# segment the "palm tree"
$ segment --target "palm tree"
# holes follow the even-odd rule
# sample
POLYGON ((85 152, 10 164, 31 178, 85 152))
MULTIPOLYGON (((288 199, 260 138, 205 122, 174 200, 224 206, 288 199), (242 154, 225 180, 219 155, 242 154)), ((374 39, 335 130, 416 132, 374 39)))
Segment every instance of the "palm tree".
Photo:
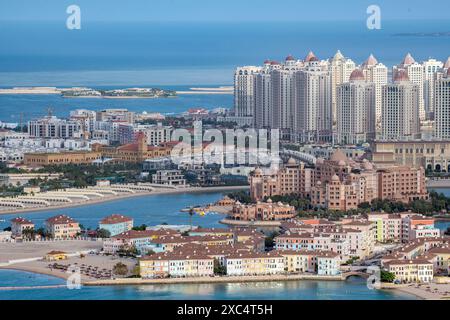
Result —
POLYGON ((194 208, 190 208, 188 212, 189 213, 190 229, 191 231, 192 229, 192 216, 195 215, 195 211, 194 208))

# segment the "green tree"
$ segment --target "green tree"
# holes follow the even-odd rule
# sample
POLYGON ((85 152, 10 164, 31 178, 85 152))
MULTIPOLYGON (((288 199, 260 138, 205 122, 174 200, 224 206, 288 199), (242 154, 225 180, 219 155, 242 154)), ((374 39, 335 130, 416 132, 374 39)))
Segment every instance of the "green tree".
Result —
POLYGON ((101 228, 97 230, 97 237, 100 238, 110 238, 111 234, 110 231, 103 228, 101 228))
POLYGON ((278 236, 279 234, 279 232, 275 231, 273 232, 265 238, 265 247, 270 249, 274 247, 274 238, 278 236))
POLYGON ((120 276, 126 276, 128 272, 128 267, 124 264, 120 262, 119 262, 115 264, 113 268, 113 274, 120 276))
POLYGON ((381 282, 392 283, 395 279, 395 274, 392 273, 387 271, 381 270, 380 276, 381 278, 381 282))
POLYGON ((219 275, 225 275, 226 273, 226 268, 222 265, 220 263, 218 260, 219 259, 214 259, 214 274, 219 275))

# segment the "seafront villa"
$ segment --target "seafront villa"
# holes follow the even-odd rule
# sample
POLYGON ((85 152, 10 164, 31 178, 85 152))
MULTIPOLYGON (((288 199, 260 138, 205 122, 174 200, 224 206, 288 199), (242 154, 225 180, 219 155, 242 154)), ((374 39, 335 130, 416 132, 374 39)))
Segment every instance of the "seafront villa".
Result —
POLYGON ((11 228, 12 236, 17 237, 18 237, 22 236, 25 230, 33 230, 35 226, 32 222, 24 218, 20 217, 16 217, 11 220, 11 228))
POLYGON ((109 231, 110 235, 113 236, 131 230, 133 227, 133 219, 119 214, 113 214, 109 216, 102 219, 99 224, 99 229, 103 229, 109 231))
POLYGON ((46 231, 50 234, 53 239, 70 239, 75 238, 80 235, 81 229, 79 223, 73 219, 65 215, 59 215, 47 219, 45 222, 45 227, 46 231))

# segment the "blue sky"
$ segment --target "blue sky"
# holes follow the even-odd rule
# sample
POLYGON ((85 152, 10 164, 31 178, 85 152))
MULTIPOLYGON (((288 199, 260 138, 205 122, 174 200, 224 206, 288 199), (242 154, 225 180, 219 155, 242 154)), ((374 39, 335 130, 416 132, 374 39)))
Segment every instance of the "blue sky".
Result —
POLYGON ((387 20, 408 19, 449 19, 448 12, 448 0, 306 0, 284 0, 280 1, 266 0, 123 0, 0 0, 0 20, 26 21, 45 20, 61 21, 67 19, 66 8, 72 4, 80 5, 83 21, 232 21, 273 21, 356 20, 366 20, 366 8, 370 5, 375 4, 381 6, 382 18, 387 20))

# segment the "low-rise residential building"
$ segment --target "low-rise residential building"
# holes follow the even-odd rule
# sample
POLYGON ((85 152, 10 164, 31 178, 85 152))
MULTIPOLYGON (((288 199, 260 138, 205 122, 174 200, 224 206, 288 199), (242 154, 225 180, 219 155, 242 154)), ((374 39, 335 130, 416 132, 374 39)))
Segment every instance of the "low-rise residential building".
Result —
POLYGON ((101 159, 102 156, 100 152, 92 151, 73 151, 69 152, 47 153, 24 153, 24 164, 28 166, 40 166, 53 165, 76 164, 89 164, 97 160, 101 159))
POLYGON ((161 238, 169 237, 174 238, 182 235, 173 230, 163 230, 131 230, 115 235, 108 239, 103 242, 103 250, 105 253, 114 254, 119 251, 126 250, 131 250, 136 249, 138 253, 145 254, 150 251, 158 252, 163 250, 158 249, 154 242, 161 238))
POLYGON ((109 231, 111 237, 121 233, 131 230, 133 227, 133 219, 119 214, 113 214, 109 216, 102 219, 99 224, 99 229, 104 229, 108 231, 109 231))
POLYGON ((45 227, 46 231, 50 233, 52 238, 60 240, 67 239, 71 239, 79 236, 81 231, 79 223, 70 217, 65 215, 59 215, 47 219, 45 223, 45 227))
POLYGON ((19 237, 23 235, 24 230, 33 230, 35 226, 34 223, 29 220, 22 217, 16 217, 11 220, 11 228, 12 236, 15 237, 19 237))
POLYGON ((159 170, 154 174, 152 176, 152 183, 163 185, 176 186, 184 186, 186 185, 186 181, 183 174, 180 170, 159 170))
POLYGON ((390 261, 386 264, 387 270, 395 275, 395 279, 401 282, 410 283, 410 282, 425 283, 430 283, 433 279, 433 263, 427 260, 417 259, 410 260, 394 260, 390 261))
POLYGON ((317 273, 318 275, 329 276, 334 276, 340 274, 340 267, 341 261, 340 256, 338 253, 334 252, 321 252, 321 253, 317 255, 317 273))
POLYGON ((262 275, 280 274, 284 272, 285 267, 284 262, 284 257, 275 252, 262 253, 250 252, 240 252, 242 253, 231 254, 225 258, 226 273, 231 276, 262 275))
POLYGON ((438 247, 434 247, 429 250, 428 253, 434 255, 436 258, 435 267, 435 271, 449 275, 450 275, 450 248, 448 244, 438 247))

